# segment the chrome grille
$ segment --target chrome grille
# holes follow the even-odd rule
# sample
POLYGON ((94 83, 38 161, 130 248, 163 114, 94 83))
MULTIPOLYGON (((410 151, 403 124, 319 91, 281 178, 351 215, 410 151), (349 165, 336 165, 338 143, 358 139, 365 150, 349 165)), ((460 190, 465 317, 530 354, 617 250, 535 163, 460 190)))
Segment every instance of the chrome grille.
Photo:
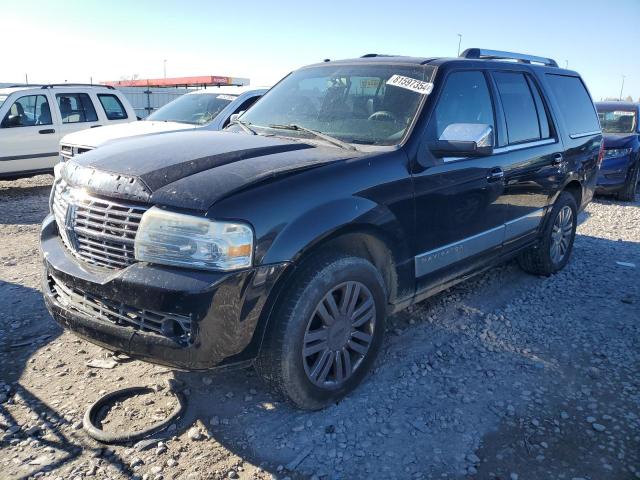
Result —
POLYGON ((134 251, 134 241, 142 216, 148 207, 107 200, 89 195, 80 189, 71 188, 61 179, 55 186, 52 208, 62 240, 67 248, 77 256, 88 262, 107 268, 123 268, 135 262, 134 251))
POLYGON ((191 320, 189 316, 148 310, 137 309, 120 302, 104 299, 76 288, 66 285, 56 277, 48 275, 48 286, 56 301, 63 308, 94 318, 98 318, 118 325, 132 327, 137 330, 152 332, 179 340, 188 341, 191 335, 191 320))
POLYGON ((92 150, 92 148, 82 147, 74 147, 71 145, 62 144, 60 150, 60 154, 64 162, 65 161, 72 159, 75 155, 79 155, 92 150))

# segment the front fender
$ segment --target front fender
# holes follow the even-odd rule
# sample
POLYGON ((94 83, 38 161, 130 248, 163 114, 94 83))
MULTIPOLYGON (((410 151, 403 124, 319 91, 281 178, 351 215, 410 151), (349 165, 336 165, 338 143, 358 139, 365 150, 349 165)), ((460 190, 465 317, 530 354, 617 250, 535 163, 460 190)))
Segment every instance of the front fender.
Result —
POLYGON ((407 255, 406 235, 400 223, 390 210, 383 205, 377 204, 370 199, 359 197, 349 197, 329 201, 317 206, 294 219, 281 230, 262 259, 263 264, 277 263, 284 259, 295 262, 307 251, 326 240, 340 233, 360 231, 364 232, 379 231, 399 258, 403 258, 407 255))

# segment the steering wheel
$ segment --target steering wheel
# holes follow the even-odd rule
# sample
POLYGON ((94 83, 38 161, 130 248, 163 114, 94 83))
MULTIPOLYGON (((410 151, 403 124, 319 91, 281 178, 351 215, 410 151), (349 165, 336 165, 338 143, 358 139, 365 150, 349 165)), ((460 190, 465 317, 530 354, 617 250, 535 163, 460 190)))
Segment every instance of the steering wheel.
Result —
POLYGON ((397 118, 392 112, 388 111, 381 110, 375 112, 368 117, 368 121, 388 121, 397 122, 398 120, 397 118))

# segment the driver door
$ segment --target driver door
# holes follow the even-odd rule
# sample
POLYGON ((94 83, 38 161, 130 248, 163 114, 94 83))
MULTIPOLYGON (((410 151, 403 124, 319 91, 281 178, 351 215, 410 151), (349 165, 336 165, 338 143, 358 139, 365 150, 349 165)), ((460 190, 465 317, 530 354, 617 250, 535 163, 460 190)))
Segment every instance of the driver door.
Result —
POLYGON ((505 188, 500 162, 494 155, 463 158, 436 157, 427 146, 438 140, 448 126, 455 124, 477 124, 492 127, 495 142, 496 123, 490 86, 483 71, 464 70, 449 73, 437 94, 436 102, 419 151, 419 172, 413 173, 416 207, 416 250, 415 264, 418 291, 451 278, 457 277, 470 269, 499 255, 504 238, 504 227, 507 206, 504 202, 505 188))
POLYGON ((42 93, 25 95, 20 96, 13 101, 0 122, 0 173, 24 172, 51 169, 58 160, 58 148, 59 134, 55 119, 52 115, 51 101, 47 91, 42 93))

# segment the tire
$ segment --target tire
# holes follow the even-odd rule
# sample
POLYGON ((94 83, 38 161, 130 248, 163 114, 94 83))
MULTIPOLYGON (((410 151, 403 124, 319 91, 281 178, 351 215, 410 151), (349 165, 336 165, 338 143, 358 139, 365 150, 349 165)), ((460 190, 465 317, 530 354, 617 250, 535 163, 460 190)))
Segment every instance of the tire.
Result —
POLYGON ((573 195, 567 192, 562 192, 556 201, 546 221, 539 244, 523 252, 518 258, 518 263, 523 270, 529 273, 548 276, 561 270, 568 262, 572 251, 577 223, 577 206, 573 195), (570 211, 570 224, 563 223, 570 211), (557 241, 561 236, 561 242, 557 241))
POLYGON ((336 402, 356 388, 370 370, 382 344, 385 327, 387 296, 382 276, 370 262, 362 258, 325 253, 313 257, 304 263, 288 284, 288 288, 269 323, 263 346, 255 364, 256 370, 272 389, 297 407, 306 410, 317 410, 336 402), (340 312, 335 318, 329 314, 332 307, 331 298, 340 312))
POLYGON ((622 189, 617 195, 618 200, 623 201, 634 201, 637 189, 637 185, 640 178, 639 171, 640 173, 640 164, 636 164, 630 169, 628 177, 622 189))

